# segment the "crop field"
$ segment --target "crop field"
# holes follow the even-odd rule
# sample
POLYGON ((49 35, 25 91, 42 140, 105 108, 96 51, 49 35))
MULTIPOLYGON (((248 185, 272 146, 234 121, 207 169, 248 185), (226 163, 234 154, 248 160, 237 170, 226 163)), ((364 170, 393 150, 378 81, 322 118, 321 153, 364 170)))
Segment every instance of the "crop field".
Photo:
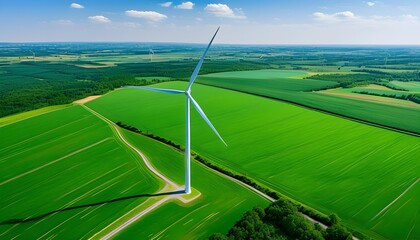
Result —
MULTIPOLYGON (((320 94, 338 98, 345 98, 350 100, 359 101, 369 102, 388 106, 393 106, 397 108, 402 108, 400 107, 415 109, 420 110, 420 105, 416 103, 410 101, 393 98, 371 95, 372 94, 389 94, 385 91, 379 90, 368 90, 362 89, 358 90, 340 89, 334 89, 332 90, 327 90, 319 91, 320 94), (363 94, 357 91, 365 92, 370 94, 363 94)), ((397 96, 406 96, 406 94, 402 93, 399 94, 391 93, 397 96)))
POLYGON ((68 105, 53 105, 55 106, 50 106, 42 108, 17 114, 11 115, 6 117, 0 118, 0 127, 1 127, 8 124, 23 120, 27 118, 33 117, 39 115, 49 112, 61 109, 70 106, 68 105))
POLYGON ((390 84, 391 85, 401 88, 405 89, 411 92, 420 93, 420 82, 405 82, 395 81, 391 81, 390 84))
MULTIPOLYGON (((415 203, 420 201, 418 194, 412 193, 418 191, 418 172, 420 172, 420 140, 416 137, 355 122, 284 103, 241 93, 205 86, 197 85, 193 87, 192 93, 226 141, 229 147, 222 145, 195 112, 192 116, 192 149, 216 163, 249 177, 285 195, 326 213, 335 212, 343 219, 346 224, 378 238, 393 238, 398 239, 420 235, 420 228, 416 223, 417 219, 415 203), (410 224, 393 224, 395 219, 405 218, 410 224)), ((132 89, 122 89, 86 104, 115 122, 120 121, 138 128, 183 144, 184 108, 184 97, 132 89)), ((182 89, 187 86, 183 82, 170 82, 155 85, 159 87, 182 89)))
MULTIPOLYGON (((198 82, 208 85, 220 87, 277 99, 344 116, 382 125, 391 127, 416 133, 420 133, 420 116, 419 105, 409 101, 394 99, 372 96, 363 96, 359 99, 341 94, 322 94, 322 91, 318 92, 311 92, 319 90, 331 88, 335 86, 336 82, 318 80, 315 82, 309 81, 313 79, 293 79, 284 77, 297 77, 289 71, 278 71, 277 78, 264 74, 260 77, 257 75, 262 71, 253 71, 256 75, 249 73, 241 76, 245 78, 240 78, 240 73, 236 73, 237 78, 230 78, 231 73, 220 73, 215 76, 211 75, 203 75, 198 78, 198 82), (377 99, 385 101, 378 102, 377 99), (405 116, 403 119, 399 116, 405 116), (227 74, 225 78, 223 74, 227 74), (252 78, 245 77, 252 76, 252 78)), ((349 91, 347 89, 337 91, 349 91)))
POLYGON ((0 239, 10 239, 17 237, 27 239, 72 236, 72 238, 85 238, 91 235, 144 201, 146 198, 134 197, 143 194, 153 194, 163 186, 145 167, 137 156, 129 150, 116 138, 111 130, 104 122, 81 107, 76 105, 17 122, 0 128, 0 172, 0 239))
MULTIPOLYGON (((328 90, 326 90, 331 92, 352 93, 356 93, 365 92, 370 94, 383 95, 394 95, 400 97, 409 95, 417 92, 413 91, 400 91, 377 85, 368 85, 370 86, 358 87, 348 88, 344 88, 328 90)), ((406 86, 410 89, 410 85, 412 90, 416 90, 415 89, 417 82, 409 82, 401 84, 401 81, 398 87, 403 88, 402 86, 406 86)), ((416 104, 419 108, 420 108, 420 104, 416 104)), ((395 83, 392 85, 397 86, 395 83)), ((403 102, 401 105, 404 106, 403 102)))
MULTIPOLYGON (((27 238, 52 238, 72 235, 76 238, 85 238, 93 235, 146 200, 143 195, 156 193, 164 185, 144 165, 142 161, 118 140, 107 124, 81 107, 76 105, 16 122, 0 128, 0 135, 10 137, 0 143, 0 164, 1 168, 0 189, 3 196, 0 201, 0 239, 10 239, 14 237, 27 238)), ((201 193, 199 199, 187 204, 175 200, 160 207, 123 232, 122 238, 126 237, 156 235, 186 237, 204 237, 216 232, 227 231, 244 212, 255 206, 266 206, 268 201, 238 184, 215 173, 201 165, 193 164, 192 171, 193 187, 201 193), (161 225, 153 224, 160 218, 161 225), (174 224, 175 219, 184 219, 174 224)), ((123 130, 127 139, 148 156, 157 169, 180 185, 184 183, 184 154, 154 140, 123 130)))
POLYGON ((305 79, 299 79, 308 74, 304 72, 294 71, 270 70, 259 70, 257 71, 251 71, 229 72, 210 74, 198 77, 198 82, 205 84, 213 85, 214 84, 226 88, 234 88, 240 84, 242 91, 250 91, 258 89, 279 89, 286 91, 311 91, 335 87, 338 84, 328 81, 305 79), (256 78, 258 81, 256 84, 256 78))
MULTIPOLYGON (((122 231, 116 238, 204 238, 215 232, 226 232, 245 211, 255 206, 267 206, 267 201, 244 187, 194 161, 192 165, 193 194, 201 194, 199 198, 187 203, 180 201, 188 198, 155 194, 168 186, 147 168, 141 158, 117 134, 119 129, 129 142, 145 153, 156 169, 180 185, 184 182, 184 163, 182 153, 154 140, 116 127, 86 107, 90 107, 113 121, 131 125, 143 131, 184 144, 184 95, 169 95, 132 89, 120 89, 121 86, 155 84, 159 87, 185 89, 187 81, 205 46, 200 44, 140 43, 0 43, 0 239, 25 238, 98 238, 107 234, 120 224, 164 198, 169 200, 122 231), (73 101, 93 95, 103 96, 88 103, 73 101), (154 51, 152 62, 150 48, 154 51)), ((420 99, 420 49, 416 47, 400 47, 394 48, 345 46, 243 46, 219 44, 211 47, 192 93, 229 146, 224 146, 192 108, 192 149, 213 163, 249 178, 262 185, 326 214, 337 213, 345 225, 379 239, 411 239, 420 236, 418 211, 420 171, 420 99)))
MULTIPOLYGON (((246 211, 256 206, 265 207, 269 202, 260 196, 237 184, 215 173, 198 163, 192 162, 191 176, 192 182, 192 187, 198 190, 202 194, 198 199, 186 205, 179 202, 172 202, 161 207, 155 211, 141 219, 117 236, 117 239, 130 239, 134 238, 145 239, 150 239, 154 237, 180 239, 201 239, 210 235, 215 232, 226 232, 240 217, 246 211), (158 220, 159 224, 155 224, 158 220)), ((146 137, 140 135, 125 131, 124 134, 130 142, 147 155, 157 169, 180 185, 184 184, 184 155, 176 150, 172 149, 161 143, 146 137)))
MULTIPOLYGON (((219 78, 227 78, 231 79, 244 78, 250 79, 254 78, 259 79, 277 79, 281 78, 300 77, 308 75, 308 73, 303 71, 288 71, 278 70, 266 69, 264 70, 244 71, 226 72, 209 74, 205 75, 206 77, 219 78)), ((201 75, 200 78, 202 77, 201 75)))

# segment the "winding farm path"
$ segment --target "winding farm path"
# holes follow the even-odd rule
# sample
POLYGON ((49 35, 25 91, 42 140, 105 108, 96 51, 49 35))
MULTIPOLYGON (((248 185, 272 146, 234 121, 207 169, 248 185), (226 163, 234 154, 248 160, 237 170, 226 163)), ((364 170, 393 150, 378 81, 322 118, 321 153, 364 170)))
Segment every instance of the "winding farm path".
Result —
MULTIPOLYGON (((188 203, 196 199, 201 196, 201 192, 191 198, 186 199, 179 195, 179 191, 183 191, 183 188, 175 183, 155 169, 146 156, 126 140, 117 127, 113 122, 97 112, 81 103, 81 106, 110 125, 110 126, 122 142, 135 151, 142 159, 148 168, 152 172, 166 183, 165 187, 158 193, 162 193, 168 191, 174 191, 175 194, 164 197, 158 198, 153 203, 149 203, 149 199, 138 207, 146 206, 139 213, 137 208, 131 210, 138 212, 134 216, 131 211, 118 219, 90 238, 91 239, 97 239, 98 237, 102 240, 106 240, 111 238, 130 225, 142 217, 170 200, 177 199, 184 203, 188 203), (127 219, 127 215, 132 217, 127 219)), ((276 201, 273 198, 253 187, 227 175, 213 169, 197 161, 202 166, 208 170, 213 172, 250 190, 261 196, 271 202, 276 201)), ((326 225, 314 219, 307 215, 303 214, 304 217, 310 221, 318 224, 324 229, 329 228, 326 225)), ((354 240, 359 240, 355 237, 353 237, 354 240)))
POLYGON ((201 196, 201 193, 193 192, 193 196, 186 198, 180 195, 183 191, 182 187, 178 185, 155 169, 147 157, 139 150, 127 141, 118 128, 113 122, 82 103, 81 106, 91 113, 107 123, 113 130, 121 141, 139 155, 149 170, 166 183, 165 186, 157 193, 165 193, 169 192, 169 195, 149 199, 134 209, 118 219, 90 238, 110 239, 127 227, 148 213, 169 201, 176 199, 184 203, 188 203, 196 199, 201 196))

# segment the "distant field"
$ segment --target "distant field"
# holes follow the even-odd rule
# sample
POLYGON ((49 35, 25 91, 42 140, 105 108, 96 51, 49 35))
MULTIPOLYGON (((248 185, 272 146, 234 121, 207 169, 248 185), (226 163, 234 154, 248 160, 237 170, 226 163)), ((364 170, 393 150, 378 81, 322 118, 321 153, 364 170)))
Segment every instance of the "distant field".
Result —
MULTIPOLYGON (((389 95, 404 96, 417 93, 419 93, 415 91, 420 91, 420 82, 403 82, 393 81, 389 83, 389 85, 404 89, 408 90, 407 91, 395 90, 384 86, 371 84, 371 85, 359 87, 349 88, 345 89, 341 89, 338 91, 345 92, 362 92, 364 91, 380 95, 384 94, 385 95, 389 95)), ((420 104, 417 105, 420 107, 420 104)))
MULTIPOLYGON (((226 232, 240 217, 244 212, 254 207, 259 206, 263 207, 268 205, 268 201, 245 188, 212 172, 201 165, 193 162, 191 171, 192 187, 200 192, 202 196, 192 203, 185 205, 178 202, 173 202, 161 207, 134 224, 117 236, 117 239, 149 239, 155 237, 178 239, 202 239, 216 232, 226 232)), ((147 155, 157 169, 181 185, 184 183, 184 155, 176 150, 169 148, 161 143, 143 136, 124 131, 126 138, 147 155)))
POLYGON ((27 239, 58 237, 86 238, 92 235, 114 220, 143 202, 146 198, 134 198, 108 203, 104 202, 123 197, 154 193, 163 186, 141 163, 139 157, 123 146, 105 123, 81 107, 76 105, 5 126, 0 128, 0 190, 1 194, 0 203, 0 239, 11 239, 15 237, 27 239), (18 221, 14 224, 5 224, 5 221, 18 221), (59 212, 53 212, 71 207, 75 209, 69 209, 59 212), (22 221, 33 218, 32 221, 24 222, 22 221))
POLYGON ((268 69, 264 70, 244 71, 226 72, 210 74, 204 75, 208 77, 221 78, 243 78, 272 79, 286 78, 295 77, 302 77, 308 75, 308 73, 303 71, 293 71, 273 70, 268 69))
MULTIPOLYGON (((401 194, 419 177, 420 167, 420 143, 419 138, 366 125, 280 102, 216 88, 197 85, 193 87, 193 94, 227 142, 228 148, 221 144, 195 112, 192 116, 192 129, 193 149, 215 162, 254 179, 292 198, 326 213, 335 212, 348 224, 376 237, 400 239, 420 235, 420 228, 416 221, 415 206, 411 204, 401 204, 398 209, 393 208, 405 199, 400 199, 385 213, 374 219, 371 219, 401 194), (412 223, 407 225, 392 224, 401 217, 412 223)), ((146 131, 183 143, 184 116, 183 111, 184 97, 131 89, 122 89, 86 104, 114 121, 120 121, 146 131)), ((156 85, 160 87, 182 89, 186 87, 185 83, 171 82, 156 85)), ((419 187, 418 183, 403 198, 409 197, 411 202, 419 202, 420 195, 410 193, 419 187)))
POLYGON ((163 77, 155 76, 153 77, 137 77, 134 79, 139 80, 151 81, 155 80, 166 81, 173 80, 173 78, 167 77, 163 77))
MULTIPOLYGON (((337 83, 329 81, 302 79, 282 78, 293 73, 289 71, 278 71, 277 78, 272 77, 268 78, 263 73, 259 78, 258 75, 262 71, 254 71, 254 75, 250 73, 244 75, 254 76, 252 78, 237 78, 229 77, 230 73, 223 73, 215 76, 209 75, 203 75, 198 78, 199 83, 225 88, 287 101, 349 117, 413 132, 420 133, 420 112, 417 107, 417 104, 404 100, 393 99, 371 96, 362 96, 363 98, 357 99, 344 96, 338 94, 332 95, 321 94, 313 91, 335 87, 337 83), (379 99, 384 101, 380 103, 371 100, 379 99), (392 104, 385 104, 389 101, 398 105, 392 104), (224 78, 223 74, 229 74, 224 78)), ((349 91, 347 89, 338 91, 349 91)), ((238 77, 240 73, 235 73, 238 77)))
POLYGON ((256 71, 251 71, 229 72, 220 73, 204 75, 198 78, 198 82, 204 84, 215 85, 226 88, 234 88, 241 85, 241 90, 246 91, 254 91, 258 92, 267 89, 280 89, 286 91, 311 91, 335 87, 337 84, 333 82, 329 81, 302 79, 292 79, 295 78, 303 77, 308 74, 304 72, 293 71, 271 70, 260 70, 256 71))
POLYGON ((368 102, 385 105, 386 107, 393 106, 398 109, 399 108, 411 108, 415 110, 420 111, 420 105, 416 103, 409 101, 405 100, 379 96, 371 95, 370 94, 394 94, 397 96, 404 96, 408 94, 404 93, 379 90, 373 90, 359 89, 355 88, 353 89, 338 89, 319 91, 319 94, 323 94, 328 95, 334 97, 342 98, 346 98, 350 100, 368 102), (363 94, 359 92, 368 93, 368 94, 363 94))
POLYGON ((413 82, 415 81, 409 82, 391 81, 390 84, 391 85, 401 88, 406 89, 411 92, 413 92, 420 93, 420 82, 413 82))

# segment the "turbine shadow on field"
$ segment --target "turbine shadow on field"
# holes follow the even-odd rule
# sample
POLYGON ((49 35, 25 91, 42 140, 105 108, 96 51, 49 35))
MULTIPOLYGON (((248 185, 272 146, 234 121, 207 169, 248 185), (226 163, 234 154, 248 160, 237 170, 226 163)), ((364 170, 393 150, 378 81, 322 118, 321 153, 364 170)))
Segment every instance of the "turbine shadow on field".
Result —
POLYGON ((0 225, 4 225, 22 223, 30 222, 39 220, 54 214, 67 211, 95 206, 112 203, 126 200, 130 199, 148 197, 153 197, 167 195, 185 194, 184 190, 179 190, 177 191, 167 192, 151 194, 139 194, 130 196, 122 197, 104 201, 76 206, 73 206, 65 208, 54 210, 37 216, 24 218, 14 219, 7 220, 0 222, 0 225))

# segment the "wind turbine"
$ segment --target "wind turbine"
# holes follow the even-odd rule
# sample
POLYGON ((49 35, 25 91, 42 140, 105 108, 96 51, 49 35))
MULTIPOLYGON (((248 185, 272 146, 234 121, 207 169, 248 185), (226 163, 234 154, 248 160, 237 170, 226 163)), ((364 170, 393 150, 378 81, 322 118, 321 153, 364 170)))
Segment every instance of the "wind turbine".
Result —
POLYGON ((185 193, 187 194, 191 193, 190 162, 191 151, 190 126, 190 102, 192 104, 200 115, 209 126, 223 143, 227 146, 225 142, 199 105, 191 95, 191 88, 198 74, 203 63, 205 57, 214 39, 218 32, 220 27, 216 31, 204 52, 200 59, 191 76, 186 90, 185 91, 170 89, 155 88, 139 86, 125 86, 125 88, 134 88, 154 91, 166 93, 171 94, 186 94, 186 132, 185 155, 185 166, 186 170, 185 175, 185 193))
POLYGON ((387 56, 386 54, 385 59, 384 65, 386 66, 388 61, 388 59, 391 55, 387 52, 386 51, 387 56))
POLYGON ((35 62, 35 52, 32 51, 32 50, 28 50, 33 54, 33 59, 35 62))
POLYGON ((149 50, 150 62, 154 61, 153 60, 154 53, 153 49, 150 48, 149 50))

